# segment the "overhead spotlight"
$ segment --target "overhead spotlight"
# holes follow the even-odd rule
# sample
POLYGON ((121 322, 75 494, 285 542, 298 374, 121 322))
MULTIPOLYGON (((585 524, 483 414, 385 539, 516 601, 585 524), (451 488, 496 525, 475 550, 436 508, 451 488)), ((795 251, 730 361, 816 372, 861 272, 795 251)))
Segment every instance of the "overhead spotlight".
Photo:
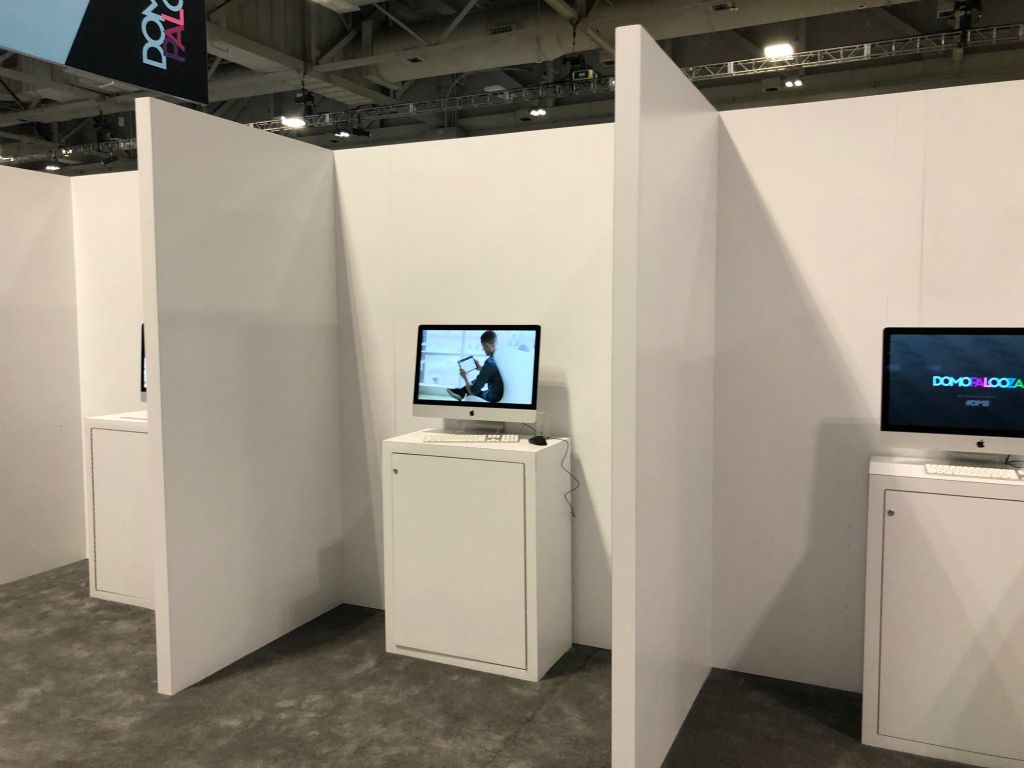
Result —
POLYGON ((787 42, 782 42, 765 46, 764 51, 765 57, 770 59, 777 60, 792 58, 794 54, 794 48, 792 44, 787 42))
POLYGON ((54 163, 50 163, 45 166, 45 171, 53 172, 61 170, 61 166, 54 163))
POLYGON ((802 87, 804 82, 799 78, 786 79, 785 84, 785 88, 802 87))
POLYGON ((547 112, 543 107, 538 107, 531 109, 530 114, 533 117, 541 117, 546 116, 547 112))
POLYGON ((348 130, 342 129, 336 132, 335 132, 334 136, 338 138, 350 138, 351 134, 348 130))
POLYGON ((72 155, 73 150, 69 147, 61 147, 60 150, 62 157, 68 157, 72 155))
POLYGON ((301 116, 281 116, 280 120, 282 125, 287 128, 295 129, 305 127, 306 125, 306 119, 301 116))

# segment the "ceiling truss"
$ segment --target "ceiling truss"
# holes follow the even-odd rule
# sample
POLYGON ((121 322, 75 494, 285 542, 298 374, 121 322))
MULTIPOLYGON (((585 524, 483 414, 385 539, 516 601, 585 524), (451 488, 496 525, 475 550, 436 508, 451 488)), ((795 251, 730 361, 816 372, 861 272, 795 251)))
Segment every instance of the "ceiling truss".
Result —
MULTIPOLYGON (((937 19, 933 0, 738 0, 725 12, 714 13, 711 0, 486 0, 331 0, 207 0, 211 114, 284 133, 279 116, 304 107, 309 130, 290 134, 314 140, 334 126, 369 126, 377 139, 390 131, 405 137, 436 135, 465 126, 525 124, 524 106, 545 106, 552 125, 556 115, 608 116, 613 87, 614 27, 643 22, 692 80, 721 105, 740 106, 764 95, 757 86, 782 73, 829 72, 814 81, 867 88, 869 70, 880 92, 887 78, 913 88, 912 61, 921 63, 919 80, 944 78, 964 81, 1005 78, 1016 60, 1024 77, 1024 1, 985 0, 985 16, 999 23, 958 32, 937 19), (759 57, 768 35, 782 34, 805 48, 810 20, 848 18, 869 31, 853 38, 872 42, 815 47, 783 60, 759 57), (581 82, 570 81, 577 68, 587 73, 581 82), (299 91, 308 91, 316 99, 295 100, 299 91)), ((59 156, 132 153, 133 121, 117 116, 133 111, 136 97, 157 95, 0 51, 0 151, 24 165, 59 156), (67 155, 68 142, 82 142, 67 155)), ((801 101, 814 88, 786 95, 801 101)), ((838 42, 851 41, 851 34, 838 34, 838 42)))

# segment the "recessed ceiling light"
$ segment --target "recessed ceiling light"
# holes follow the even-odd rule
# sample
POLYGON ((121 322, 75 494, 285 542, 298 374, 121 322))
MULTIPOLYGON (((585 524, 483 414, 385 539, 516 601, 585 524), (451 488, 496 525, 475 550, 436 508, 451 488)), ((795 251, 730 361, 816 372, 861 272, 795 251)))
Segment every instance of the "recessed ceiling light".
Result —
POLYGON ((538 107, 530 110, 530 115, 534 117, 541 117, 546 115, 547 111, 542 107, 538 107))
POLYGON ((794 49, 793 44, 786 42, 767 45, 764 49, 764 54, 766 58, 773 59, 783 59, 792 58, 794 54, 794 49))
POLYGON ((281 116, 280 120, 283 126, 289 128, 301 128, 306 126, 306 121, 304 117, 298 116, 281 116))
POLYGON ((48 171, 53 172, 61 170, 61 166, 53 163, 51 163, 45 166, 45 170, 48 171))
POLYGON ((349 138, 352 134, 347 130, 344 129, 337 131, 334 135, 339 138, 349 138))

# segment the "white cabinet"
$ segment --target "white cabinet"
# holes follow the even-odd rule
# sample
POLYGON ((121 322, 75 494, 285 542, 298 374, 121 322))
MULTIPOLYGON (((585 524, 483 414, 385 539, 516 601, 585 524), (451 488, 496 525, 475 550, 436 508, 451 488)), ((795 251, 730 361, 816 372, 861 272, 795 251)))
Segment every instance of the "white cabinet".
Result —
POLYGON ((90 595, 96 597, 143 607, 153 608, 153 587, 152 525, 146 506, 145 482, 147 454, 146 450, 148 424, 144 414, 123 414, 95 417, 85 420, 89 463, 87 475, 87 498, 90 568, 90 595))
POLYGON ((906 461, 885 475, 885 462, 875 461, 871 478, 863 740, 868 744, 983 766, 1024 766, 1024 492, 1018 483, 936 478, 908 476, 906 461))
POLYGON ((422 432, 384 441, 386 634, 388 651, 529 680, 538 680, 571 645, 571 514, 564 496, 569 490, 569 477, 559 466, 568 444, 556 441, 543 448, 522 443, 493 445, 422 443, 422 432))

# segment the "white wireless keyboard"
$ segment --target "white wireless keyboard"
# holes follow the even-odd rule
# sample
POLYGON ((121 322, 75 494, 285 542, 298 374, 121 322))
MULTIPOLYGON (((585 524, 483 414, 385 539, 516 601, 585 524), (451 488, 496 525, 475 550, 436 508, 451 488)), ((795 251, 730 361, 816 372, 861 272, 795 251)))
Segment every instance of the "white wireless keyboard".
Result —
POLYGON ((939 464, 925 463, 925 470, 927 474, 963 477, 984 478, 1006 480, 1021 480, 1020 474, 1017 469, 1000 467, 939 464))
POLYGON ((426 443, 439 443, 458 442, 481 443, 518 443, 520 439, 520 435, 514 433, 496 434, 471 434, 449 433, 429 432, 424 435, 423 440, 426 443))

